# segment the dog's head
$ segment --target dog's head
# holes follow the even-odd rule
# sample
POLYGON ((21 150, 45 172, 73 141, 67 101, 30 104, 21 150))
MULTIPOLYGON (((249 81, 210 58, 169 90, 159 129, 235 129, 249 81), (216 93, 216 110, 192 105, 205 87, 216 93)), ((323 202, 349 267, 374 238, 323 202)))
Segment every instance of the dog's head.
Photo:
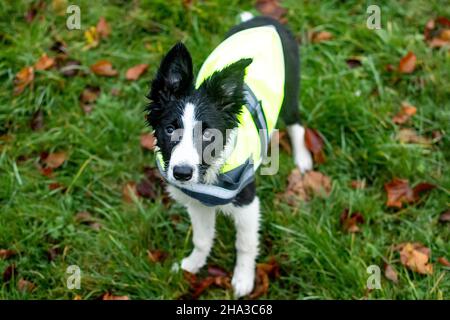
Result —
POLYGON ((249 59, 242 59, 229 65, 223 69, 215 72, 202 83, 199 88, 195 89, 191 55, 182 43, 177 43, 164 57, 155 77, 152 82, 149 95, 150 103, 147 108, 147 121, 154 130, 158 146, 162 155, 169 181, 180 183, 201 183, 206 181, 209 175, 220 169, 217 165, 223 156, 231 128, 236 128, 238 124, 238 116, 245 101, 244 96, 244 83, 245 69, 253 61, 249 59))

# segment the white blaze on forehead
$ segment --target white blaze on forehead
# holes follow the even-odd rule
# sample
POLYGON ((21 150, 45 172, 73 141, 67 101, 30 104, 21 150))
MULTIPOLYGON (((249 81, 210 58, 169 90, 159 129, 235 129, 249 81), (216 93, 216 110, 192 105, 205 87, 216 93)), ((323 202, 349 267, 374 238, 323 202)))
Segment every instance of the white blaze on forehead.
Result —
POLYGON ((169 167, 169 175, 172 175, 173 167, 177 165, 188 165, 193 167, 194 171, 192 180, 196 179, 198 175, 197 170, 197 165, 200 164, 200 156, 198 153, 194 143, 194 128, 198 122, 195 118, 195 106, 191 103, 187 103, 184 110, 182 117, 182 121, 183 125, 181 141, 176 145, 172 151, 169 167))

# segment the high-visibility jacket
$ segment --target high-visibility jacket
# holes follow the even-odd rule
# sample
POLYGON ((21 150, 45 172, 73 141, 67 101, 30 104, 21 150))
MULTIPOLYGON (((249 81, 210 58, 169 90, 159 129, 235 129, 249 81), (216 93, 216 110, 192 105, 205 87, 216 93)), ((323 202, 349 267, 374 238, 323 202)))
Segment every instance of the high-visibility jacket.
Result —
MULTIPOLYGON (((192 184, 186 185, 172 184, 188 195, 208 206, 222 205, 232 202, 236 195, 254 179, 254 175, 267 151, 270 136, 276 124, 284 97, 285 66, 281 40, 274 26, 263 26, 244 30, 236 33, 223 41, 208 57, 202 66, 197 77, 196 85, 197 89, 204 80, 215 72, 243 58, 253 58, 252 63, 247 67, 245 80, 245 95, 247 103, 242 108, 242 112, 239 117, 238 131, 234 149, 222 167, 216 183, 212 184, 192 184)), ((157 164, 163 177, 167 178, 161 154, 157 153, 157 164)))

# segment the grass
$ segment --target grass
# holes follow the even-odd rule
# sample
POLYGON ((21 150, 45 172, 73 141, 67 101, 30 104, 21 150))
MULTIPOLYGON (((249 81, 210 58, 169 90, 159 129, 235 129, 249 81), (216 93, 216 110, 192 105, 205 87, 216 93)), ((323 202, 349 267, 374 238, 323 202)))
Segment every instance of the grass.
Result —
MULTIPOLYGON (((155 201, 138 199, 130 205, 122 200, 122 188, 129 181, 137 181, 143 177, 143 166, 154 166, 154 155, 140 148, 139 135, 149 131, 143 120, 144 95, 162 56, 176 41, 184 41, 192 53, 196 70, 244 10, 253 10, 252 1, 195 1, 189 10, 175 1, 74 1, 81 6, 82 30, 66 30, 64 15, 57 15, 49 4, 30 25, 23 19, 30 1, 0 2, 0 214, 0 249, 12 249, 20 253, 10 260, 0 260, 0 273, 12 262, 17 266, 18 275, 37 284, 32 293, 17 291, 16 278, 8 284, 0 282, 0 299, 72 299, 79 294, 84 300, 97 298, 106 291, 136 299, 176 299, 190 287, 181 274, 170 271, 172 265, 190 252, 192 230, 185 210, 175 202, 167 209, 158 197, 155 201), (37 71, 33 86, 14 98, 12 93, 14 76, 23 66, 32 65, 56 39, 62 39, 67 43, 71 57, 80 60, 84 69, 98 60, 108 58, 121 73, 118 78, 104 78, 89 74, 66 79, 55 70, 37 71), (41 151, 67 151, 70 159, 49 178, 43 176, 36 167, 41 151), (112 27, 112 34, 96 48, 84 51, 84 30, 96 24, 103 15, 112 27), (78 97, 86 85, 99 85, 102 92, 92 113, 86 116, 79 106, 78 97), (81 289, 69 290, 66 286, 66 267, 78 264, 82 273, 81 289), (124 79, 124 70, 138 63, 150 63, 149 71, 138 81, 130 82, 124 79), (74 215, 81 211, 89 211, 102 225, 100 232, 75 222, 74 215), (39 131, 31 131, 29 124, 31 115, 40 108, 45 112, 45 127, 39 131), (146 249, 160 249, 170 254, 162 264, 148 262, 146 249), (55 246, 64 252, 51 261, 47 257, 48 250, 55 246), (53 181, 70 188, 66 192, 48 189, 53 181), (119 97, 110 93, 113 88, 120 90, 119 97)), ((448 49, 429 49, 422 39, 423 28, 428 19, 438 16, 450 16, 450 8, 438 0, 382 1, 382 31, 366 29, 366 1, 309 1, 285 0, 290 27, 301 40, 302 76, 301 104, 305 125, 319 129, 325 138, 327 162, 315 168, 333 179, 332 192, 327 199, 315 198, 294 208, 275 200, 275 194, 285 190, 287 175, 295 167, 289 155, 282 153, 280 173, 274 176, 258 177, 258 194, 262 200, 261 253, 258 260, 265 261, 273 255, 281 264, 281 278, 272 281, 266 299, 450 299, 449 269, 435 263, 439 256, 450 258, 450 228, 437 222, 440 213, 448 209, 450 178, 448 173, 450 106, 450 62, 448 49), (387 208, 383 185, 394 177, 406 178, 413 184, 426 180, 439 186, 418 203, 397 211, 387 208), (417 106, 418 112, 409 125, 427 137, 437 129, 445 133, 442 141, 430 147, 400 143, 394 138, 399 129, 391 120, 404 99, 417 106), (425 276, 404 269, 391 245, 408 241, 421 242, 432 250, 433 275, 425 276), (366 291, 367 267, 374 264, 382 267, 385 262, 392 264, 399 273, 399 283, 395 284, 382 277, 382 289, 366 291), (339 217, 344 208, 362 212, 366 221, 360 234, 345 234, 339 224, 339 217), (385 71, 385 64, 396 64, 410 50, 418 56, 418 68, 413 74, 396 77, 385 71), (333 32, 334 39, 318 44, 308 43, 306 33, 311 30, 333 32), (364 57, 361 68, 348 69, 345 60, 354 55, 364 57), (350 189, 349 182, 354 179, 366 179, 368 187, 362 190, 350 189)), ((231 270, 234 262, 234 229, 228 218, 219 216, 217 238, 209 262, 231 270)), ((201 298, 232 298, 232 291, 211 288, 201 298)))

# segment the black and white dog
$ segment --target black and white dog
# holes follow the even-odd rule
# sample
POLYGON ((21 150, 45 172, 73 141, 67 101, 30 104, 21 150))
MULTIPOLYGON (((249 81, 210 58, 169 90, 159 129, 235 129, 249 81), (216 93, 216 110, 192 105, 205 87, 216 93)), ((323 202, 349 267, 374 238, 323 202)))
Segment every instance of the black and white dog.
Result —
MULTIPOLYGON (((232 145, 230 135, 226 131, 236 129, 239 125, 239 115, 247 101, 244 93, 246 68, 252 63, 252 59, 240 59, 215 72, 196 88, 191 57, 186 47, 181 42, 172 48, 163 59, 151 86, 149 95, 150 103, 147 107, 147 122, 154 130, 158 148, 164 164, 164 172, 168 185, 168 191, 173 198, 186 207, 192 221, 194 249, 191 254, 181 261, 181 268, 192 273, 198 272, 205 264, 213 244, 215 229, 216 212, 220 211, 231 216, 234 220, 237 234, 236 239, 237 258, 232 281, 235 297, 247 296, 253 289, 255 277, 255 262, 258 252, 258 233, 260 221, 260 207, 253 178, 228 203, 214 206, 206 205, 180 190, 179 186, 188 185, 214 185, 222 167, 230 153, 232 145), (212 135, 213 129, 227 137, 224 142, 223 151, 212 153, 213 161, 204 161, 203 152, 213 140, 212 135)), ((297 42, 285 26, 270 18, 264 17, 257 17, 240 24, 231 29, 227 38, 240 32, 254 28, 269 26, 275 30, 281 42, 284 61, 284 89, 280 115, 287 127, 293 149, 294 161, 302 172, 310 170, 313 164, 311 156, 304 143, 304 129, 300 124, 298 101, 299 97, 299 55, 297 42)), ((262 50, 256 46, 254 50, 262 50)))

